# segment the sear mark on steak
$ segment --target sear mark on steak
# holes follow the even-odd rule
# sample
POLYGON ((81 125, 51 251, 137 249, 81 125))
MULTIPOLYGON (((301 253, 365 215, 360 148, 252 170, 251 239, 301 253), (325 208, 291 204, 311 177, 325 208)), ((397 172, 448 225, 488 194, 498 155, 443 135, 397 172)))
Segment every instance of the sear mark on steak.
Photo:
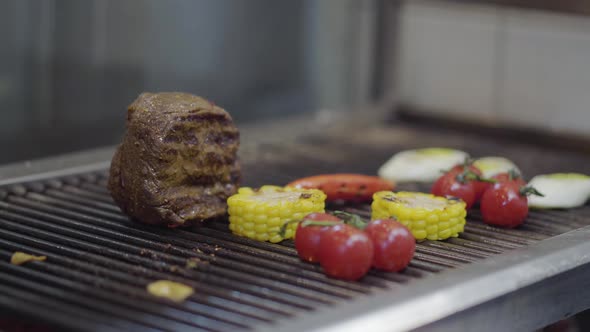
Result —
POLYGON ((143 93, 128 107, 126 133, 112 160, 108 186, 114 200, 123 212, 139 221, 150 224, 161 224, 171 226, 191 225, 226 214, 226 199, 237 191, 241 176, 237 153, 239 145, 239 133, 228 113, 221 108, 200 97, 185 93, 143 93))

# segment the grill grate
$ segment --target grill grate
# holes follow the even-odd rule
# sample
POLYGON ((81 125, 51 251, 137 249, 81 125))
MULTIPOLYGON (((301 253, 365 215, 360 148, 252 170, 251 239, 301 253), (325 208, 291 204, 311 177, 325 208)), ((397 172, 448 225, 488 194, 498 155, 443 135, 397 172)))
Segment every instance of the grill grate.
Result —
MULTIPOLYGON (((231 235, 225 222, 214 222, 187 230, 161 228, 132 222, 114 205, 106 188, 107 172, 101 171, 14 185, 0 189, 0 308, 22 315, 36 318, 61 329, 169 331, 192 330, 219 331, 248 330, 361 296, 369 296, 383 289, 410 287, 413 281, 453 268, 522 247, 571 230, 590 225, 590 207, 567 211, 532 211, 525 225, 517 229, 498 229, 483 224, 477 211, 470 212, 468 225, 462 236, 444 241, 425 241, 418 244, 415 257, 408 268, 401 273, 371 272, 359 282, 346 282, 325 277, 319 266, 299 261, 291 240, 280 244, 262 243, 231 235), (156 279, 168 279, 188 284, 196 290, 186 303, 178 304, 155 298, 146 293, 145 286, 156 279), (47 261, 14 266, 9 263, 10 257, 15 250, 49 257, 47 261)), ((248 174, 247 178, 256 179, 251 185, 266 183, 283 183, 303 174, 301 166, 275 163, 271 166, 260 164, 249 169, 262 174, 248 174)), ((338 172, 338 163, 308 156, 305 160, 308 170, 338 172)), ((369 217, 369 209, 366 205, 333 207, 369 217)), ((350 168, 362 171, 376 165, 349 164, 350 168)), ((399 189, 423 191, 429 189, 414 184, 399 189)), ((357 155, 350 160, 362 160, 357 155)))
MULTIPOLYGON (((250 329, 262 324, 387 288, 401 287, 415 279, 527 245, 590 223, 588 219, 566 212, 532 212, 527 224, 520 229, 506 230, 489 227, 480 222, 480 216, 473 212, 465 233, 460 237, 445 242, 425 241, 418 245, 416 255, 409 268, 402 273, 386 273, 372 270, 361 282, 353 283, 326 278, 318 266, 300 262, 290 241, 280 245, 253 241, 231 235, 225 223, 213 223, 190 230, 172 230, 134 223, 119 213, 105 188, 105 172, 70 178, 13 186, 0 202, 0 295, 0 305, 30 316, 38 317, 74 329, 184 330, 189 329, 219 331, 250 329), (175 304, 153 298, 145 292, 145 285, 156 279, 176 280, 193 286, 197 292, 185 304, 175 304), (21 266, 13 266, 7 262, 14 250, 49 256, 46 262, 34 262, 21 266), (191 269, 186 266, 188 259, 197 262, 196 267, 191 269)), ((368 206, 357 206, 344 209, 368 218, 368 206)), ((587 216, 590 212, 585 209, 578 211, 587 216)))

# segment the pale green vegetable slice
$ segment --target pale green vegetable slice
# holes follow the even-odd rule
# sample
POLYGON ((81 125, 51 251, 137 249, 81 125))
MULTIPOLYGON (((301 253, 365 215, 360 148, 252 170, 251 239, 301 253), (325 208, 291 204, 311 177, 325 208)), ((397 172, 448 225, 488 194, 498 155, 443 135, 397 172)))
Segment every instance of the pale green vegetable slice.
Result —
POLYGON ((402 151, 394 155, 387 162, 382 165, 378 171, 378 175, 383 178, 397 183, 408 182, 432 182, 442 175, 441 171, 447 170, 458 164, 462 164, 469 156, 466 152, 448 148, 423 148, 425 149, 408 150, 402 151))
POLYGON ((493 156, 489 156, 480 158, 474 161, 473 165, 482 171, 482 175, 487 178, 491 177, 500 173, 505 173, 513 170, 519 174, 520 174, 520 170, 518 168, 515 163, 508 159, 503 157, 493 156))
POLYGON ((540 175, 534 177, 528 184, 536 189, 544 195, 544 197, 532 196, 528 196, 528 203, 530 207, 539 208, 572 208, 584 205, 590 196, 590 177, 586 175, 577 173, 556 173, 552 174, 540 175))

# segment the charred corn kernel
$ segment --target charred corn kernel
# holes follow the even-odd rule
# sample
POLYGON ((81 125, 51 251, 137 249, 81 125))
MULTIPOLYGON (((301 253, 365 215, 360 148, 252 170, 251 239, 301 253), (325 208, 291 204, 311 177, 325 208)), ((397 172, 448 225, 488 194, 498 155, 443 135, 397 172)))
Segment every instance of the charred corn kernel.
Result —
POLYGON ((282 225, 292 221, 301 220, 307 215, 314 212, 324 212, 326 195, 322 191, 315 189, 300 189, 291 187, 263 186, 258 189, 243 187, 239 189, 238 193, 228 198, 229 228, 234 234, 262 241, 269 241, 275 243, 294 236, 297 223, 292 223, 287 226, 284 238, 279 233, 282 225))
POLYGON ((409 228, 416 239, 442 240, 452 237, 456 237, 464 229, 466 213, 466 204, 462 201, 449 199, 428 194, 413 192, 400 192, 383 191, 374 193, 372 207, 372 220, 394 217, 401 223, 409 228))

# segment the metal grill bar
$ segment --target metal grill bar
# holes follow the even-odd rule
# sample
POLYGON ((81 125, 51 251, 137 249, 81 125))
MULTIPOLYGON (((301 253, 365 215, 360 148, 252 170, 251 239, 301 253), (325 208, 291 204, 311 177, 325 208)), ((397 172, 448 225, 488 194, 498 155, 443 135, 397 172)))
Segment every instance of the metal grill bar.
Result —
MULTIPOLYGON (((237 313, 230 311, 206 306, 200 303, 192 303, 185 307, 164 301, 160 301, 160 303, 168 304, 172 309, 162 312, 158 307, 146 302, 140 302, 136 300, 148 301, 152 299, 143 289, 131 288, 137 281, 125 274, 115 272, 111 273, 106 269, 92 269, 94 273, 71 270, 72 262, 58 256, 59 265, 35 263, 34 267, 38 270, 48 273, 36 275, 40 277, 51 275, 55 276, 51 281, 57 285, 67 282, 79 282, 69 287, 78 291, 87 292, 93 296, 109 300, 111 296, 118 296, 115 300, 130 307, 137 307, 156 315, 165 315, 173 317, 192 317, 187 314, 196 314, 245 328, 249 325, 271 320, 262 316, 254 317, 245 313, 237 313), (100 282, 101 289, 88 289, 85 285, 92 285, 98 283, 95 276, 98 274, 122 283, 114 283, 100 282), (105 294, 104 290, 110 291, 105 294), (80 291, 80 287, 85 288, 80 291)), ((2 242, 8 248, 15 248, 19 246, 13 242, 2 242)), ((9 257, 11 253, 1 250, 0 254, 9 257)), ((36 252, 34 248, 28 247, 31 252, 36 252)), ((88 271, 90 266, 86 266, 84 271, 88 271)), ((18 273, 32 273, 21 271, 18 273)), ((192 318, 188 323, 192 323, 192 318)))
MULTIPOLYGON (((215 241, 211 243, 206 242, 211 239, 198 234, 189 233, 183 234, 192 241, 186 241, 180 240, 177 231, 165 230, 160 230, 158 235, 144 231, 130 229, 119 223, 105 222, 111 229, 90 226, 85 223, 78 223, 73 220, 37 212, 31 208, 45 208, 68 215, 68 211, 40 204, 33 204, 29 201, 21 198, 15 198, 10 200, 19 202, 32 209, 26 209, 15 206, 0 203, 7 211, 12 209, 24 214, 31 214, 36 217, 46 218, 53 222, 61 222, 73 228, 85 229, 95 234, 104 233, 117 237, 123 236, 118 231, 126 230, 138 237, 124 237, 126 243, 137 241, 141 243, 148 243, 145 239, 162 240, 162 234, 170 235, 170 238, 165 238, 165 243, 151 243, 157 247, 152 249, 178 253, 187 256, 194 257, 206 262, 214 259, 216 263, 238 268, 242 265, 234 261, 224 261, 224 256, 231 255, 233 259, 240 258, 244 261, 248 260, 261 266, 288 273, 298 272, 302 268, 307 268, 303 271, 304 275, 317 280, 321 280, 328 284, 337 285, 344 288, 349 284, 336 280, 326 280, 322 273, 318 271, 317 267, 302 263, 296 257, 273 254, 260 250, 254 250, 246 246, 235 245, 234 243, 222 241, 215 241), (255 256, 270 257, 273 261, 264 260, 255 256), (190 251, 170 245, 177 244, 189 249, 190 251), (229 249, 240 250, 241 252, 227 250, 229 249), (282 261, 283 265, 275 261, 282 261), (199 242, 199 247, 195 246, 199 242), (194 251, 196 247, 199 251, 194 251)), ((354 293, 332 290, 341 297, 351 297, 354 293)), ((105 221, 98 218, 85 216, 86 220, 100 223, 105 221)), ((322 284, 320 291, 329 293, 332 289, 322 284)), ((352 288, 362 292, 368 291, 366 287, 352 288)), ((253 270, 253 266, 249 265, 244 268, 253 270)), ((0 215, 6 214, 9 212, 0 212, 0 215)), ((144 251, 144 255, 150 254, 144 251)), ((313 284, 306 286, 313 287, 313 284)), ((291 250, 289 254, 294 254, 291 250)), ((273 275, 269 277, 277 277, 273 275)))
POLYGON ((47 322, 52 322, 59 321, 61 326, 67 328, 81 330, 90 326, 96 330, 105 331, 118 331, 115 327, 107 323, 110 319, 110 316, 101 321, 100 316, 93 313, 84 311, 75 306, 54 300, 50 298, 46 299, 32 292, 28 291, 19 292, 12 287, 0 285, 0 304, 4 308, 10 308, 10 310, 22 314, 26 314, 33 317, 38 317, 47 322))

